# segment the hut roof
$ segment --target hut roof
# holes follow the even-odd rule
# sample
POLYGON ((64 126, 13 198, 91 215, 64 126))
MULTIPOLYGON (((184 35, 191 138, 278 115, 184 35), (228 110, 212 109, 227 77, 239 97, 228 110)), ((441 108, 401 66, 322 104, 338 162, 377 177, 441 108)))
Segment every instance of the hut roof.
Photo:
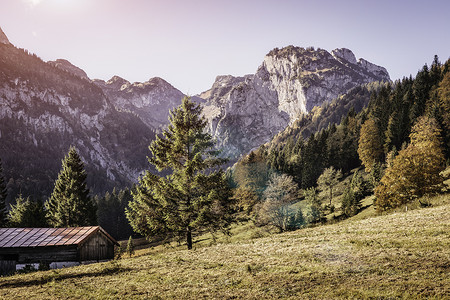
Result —
POLYGON ((89 226, 87 227, 52 228, 0 228, 0 248, 38 247, 51 246, 76 245, 81 244, 93 234, 100 231, 108 237, 114 244, 118 243, 105 231, 99 226, 89 226))

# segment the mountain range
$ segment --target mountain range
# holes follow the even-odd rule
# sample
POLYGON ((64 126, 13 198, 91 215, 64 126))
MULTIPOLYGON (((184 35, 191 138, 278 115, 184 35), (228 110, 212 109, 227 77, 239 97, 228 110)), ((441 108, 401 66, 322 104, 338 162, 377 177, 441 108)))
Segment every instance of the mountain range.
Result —
POLYGON ((353 88, 373 81, 389 81, 390 77, 385 68, 373 64, 363 59, 356 60, 355 55, 350 50, 343 48, 334 50, 330 53, 324 49, 305 48, 290 46, 282 49, 274 49, 267 54, 255 74, 240 77, 226 76, 217 77, 213 87, 199 96, 205 100, 204 113, 210 124, 210 131, 227 157, 235 158, 262 144, 267 142, 276 134, 292 123, 303 114, 310 112, 312 108, 320 105, 346 93, 353 88))
MULTIPOLYGON (((116 76, 107 81, 89 78, 85 72, 64 59, 45 62, 36 55, 13 46, 0 28, 0 154, 11 200, 17 193, 44 198, 50 194, 62 161, 71 144, 77 148, 86 165, 89 186, 94 193, 102 193, 115 187, 124 187, 136 182, 142 171, 149 168, 146 157, 150 154, 147 147, 155 137, 168 123, 169 110, 179 105, 185 95, 162 78, 154 77, 145 82, 131 82, 116 76)), ((289 46, 270 51, 254 74, 237 77, 228 75, 217 77, 211 89, 191 98, 204 106, 204 115, 208 122, 208 130, 215 139, 224 156, 234 161, 254 148, 266 142, 301 116, 307 114, 315 107, 332 101, 355 87, 371 82, 391 80, 386 69, 362 59, 357 60, 352 51, 344 48, 333 50, 330 54, 327 50, 289 46)))

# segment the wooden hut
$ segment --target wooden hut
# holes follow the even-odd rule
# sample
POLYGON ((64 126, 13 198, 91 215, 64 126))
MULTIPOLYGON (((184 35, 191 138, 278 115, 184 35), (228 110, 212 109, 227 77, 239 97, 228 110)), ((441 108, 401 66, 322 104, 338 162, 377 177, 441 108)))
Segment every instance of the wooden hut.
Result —
POLYGON ((15 271, 16 264, 23 264, 44 263, 48 264, 62 262, 67 263, 74 262, 81 263, 110 260, 114 258, 114 248, 119 244, 108 233, 98 226, 92 226, 88 227, 54 228, 0 228, 0 274, 6 274, 15 271))

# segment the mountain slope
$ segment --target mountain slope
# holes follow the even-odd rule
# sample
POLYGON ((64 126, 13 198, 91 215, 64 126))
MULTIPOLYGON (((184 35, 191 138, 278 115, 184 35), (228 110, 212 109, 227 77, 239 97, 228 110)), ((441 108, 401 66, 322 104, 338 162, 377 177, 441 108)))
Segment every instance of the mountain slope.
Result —
POLYGON ((168 122, 169 111, 175 107, 181 104, 181 100, 185 95, 161 78, 153 78, 146 82, 140 83, 141 82, 131 83, 124 79, 114 75, 109 81, 95 80, 95 84, 101 88, 111 101, 116 108, 122 111, 130 111, 140 117, 142 121, 150 127, 156 129, 160 129, 165 126, 168 122))
POLYGON ((84 79, 90 80, 89 79, 85 71, 77 67, 68 61, 64 59, 58 59, 55 61, 49 61, 48 63, 52 65, 75 75, 84 79))
POLYGON ((276 135, 267 144, 269 150, 278 145, 284 145, 287 139, 297 140, 301 138, 305 140, 315 133, 327 128, 330 125, 335 124, 339 124, 344 116, 345 116, 351 111, 357 114, 363 110, 368 105, 372 94, 378 92, 381 87, 387 85, 379 82, 375 82, 366 85, 358 86, 350 90, 344 95, 338 97, 330 102, 326 102, 319 106, 314 107, 308 114, 304 114, 302 115, 283 130, 276 135))
POLYGON ((96 192, 102 192, 115 186, 123 186, 135 181, 146 164, 147 147, 154 138, 154 132, 132 113, 117 111, 100 88, 87 79, 77 76, 50 63, 45 63, 35 55, 31 55, 9 44, 0 44, 0 151, 11 197, 21 191, 24 195, 47 196, 51 190, 53 182, 59 170, 61 160, 68 150, 70 145, 75 145, 86 164, 89 186, 96 192))
POLYGON ((236 157, 268 141, 277 133, 293 122, 301 115, 308 112, 314 107, 330 101, 347 92, 354 87, 367 83, 377 81, 389 81, 389 75, 385 69, 361 59, 357 61, 353 53, 347 49, 337 49, 330 53, 323 49, 303 48, 290 46, 282 49, 274 49, 266 55, 262 64, 254 75, 248 75, 243 77, 219 76, 211 89, 199 96, 205 99, 205 114, 210 124, 210 131, 217 140, 227 156, 236 157))

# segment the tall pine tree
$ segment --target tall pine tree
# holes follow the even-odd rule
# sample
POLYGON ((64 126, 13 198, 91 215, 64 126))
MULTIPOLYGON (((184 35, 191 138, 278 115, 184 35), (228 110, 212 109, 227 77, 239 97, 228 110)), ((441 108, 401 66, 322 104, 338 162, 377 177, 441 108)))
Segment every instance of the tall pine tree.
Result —
POLYGON ((185 97, 180 106, 171 111, 169 119, 170 123, 167 129, 149 146, 152 156, 148 161, 161 172, 165 171, 167 175, 147 173, 141 180, 126 213, 134 230, 150 239, 174 235, 186 238, 187 249, 192 249, 192 238, 193 234, 204 231, 226 230, 231 221, 231 202, 229 198, 231 193, 225 174, 219 167, 225 160, 217 158, 218 152, 213 149, 214 144, 209 134, 205 133, 207 122, 201 115, 201 107, 185 97))
POLYGON ((10 210, 8 214, 8 225, 11 227, 47 227, 48 225, 45 216, 45 212, 43 204, 40 200, 32 201, 28 196, 25 200, 20 194, 16 199, 16 204, 12 205, 10 210))
POLYGON ((90 197, 86 182, 87 175, 84 169, 84 165, 79 156, 75 148, 71 147, 68 154, 62 162, 62 169, 59 174, 51 197, 46 201, 45 206, 47 210, 47 217, 51 225, 55 227, 88 226, 96 224, 96 206, 92 198, 90 197))
POLYGON ((0 227, 4 227, 6 226, 7 218, 7 212, 6 203, 7 193, 6 184, 3 175, 3 171, 2 162, 0 158, 0 227))

